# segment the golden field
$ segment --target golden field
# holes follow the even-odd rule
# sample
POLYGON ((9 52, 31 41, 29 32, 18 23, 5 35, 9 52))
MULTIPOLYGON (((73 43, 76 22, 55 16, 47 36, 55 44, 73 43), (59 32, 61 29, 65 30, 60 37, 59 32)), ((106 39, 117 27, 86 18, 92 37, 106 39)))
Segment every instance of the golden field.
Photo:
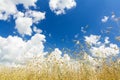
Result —
POLYGON ((26 65, 28 66, 20 67, 1 67, 0 72, 0 80, 120 80, 120 64, 115 62, 113 63, 112 63, 108 65, 105 64, 105 63, 100 67, 94 67, 94 68, 88 65, 83 63, 80 67, 80 68, 76 70, 71 67, 71 69, 68 68, 66 64, 65 66, 63 63, 62 69, 58 64, 59 63, 54 63, 54 65, 51 65, 51 68, 49 65, 47 66, 44 65, 42 69, 40 69, 39 64, 33 66, 32 64, 26 65))

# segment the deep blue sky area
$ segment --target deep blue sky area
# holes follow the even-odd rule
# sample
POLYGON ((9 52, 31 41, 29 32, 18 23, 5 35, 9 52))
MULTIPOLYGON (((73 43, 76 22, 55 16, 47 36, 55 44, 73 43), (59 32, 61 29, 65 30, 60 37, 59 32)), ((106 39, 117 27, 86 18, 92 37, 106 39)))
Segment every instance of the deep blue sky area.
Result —
MULTIPOLYGON (((115 41, 114 39, 115 35, 120 35, 118 28, 119 27, 115 22, 109 21, 106 23, 102 23, 101 20, 104 16, 111 16, 112 12, 114 12, 119 18, 120 14, 120 0, 76 0, 77 6, 71 9, 66 11, 66 14, 62 15, 57 15, 50 10, 49 5, 49 0, 38 0, 37 6, 38 4, 39 8, 38 10, 39 10, 43 12, 46 12, 46 19, 42 21, 38 24, 37 23, 37 27, 43 30, 43 34, 47 35, 46 36, 46 40, 47 40, 45 45, 46 45, 49 47, 57 47, 61 48, 65 47, 72 48, 74 44, 73 41, 74 40, 83 40, 85 35, 86 36, 87 36, 91 34, 102 35, 102 37, 106 36, 110 36, 110 41, 116 42, 115 41), (110 34, 106 34, 108 33, 101 34, 101 30, 105 30, 105 29, 110 26, 113 26, 113 28, 110 34), (86 33, 81 32, 81 27, 84 27, 86 31, 86 33), (73 37, 77 34, 79 35, 78 38, 73 37), (89 26, 86 28, 87 24, 89 26)), ((11 19, 7 21, 9 22, 4 21, 0 21, 0 27, 3 27, 1 28, 0 29, 0 34, 1 36, 6 37, 10 35, 14 35, 13 33, 15 24, 13 19, 11 19)), ((18 8, 20 10, 22 10, 21 4, 18 8)))

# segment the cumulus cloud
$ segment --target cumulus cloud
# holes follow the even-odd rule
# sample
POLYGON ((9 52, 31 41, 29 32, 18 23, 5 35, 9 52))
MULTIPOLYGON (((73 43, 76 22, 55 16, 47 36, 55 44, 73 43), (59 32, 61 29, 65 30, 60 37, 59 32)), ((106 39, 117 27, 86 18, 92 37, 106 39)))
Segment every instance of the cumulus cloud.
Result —
POLYGON ((15 24, 16 22, 16 27, 15 27, 18 31, 20 34, 24 36, 25 34, 31 36, 32 32, 31 25, 32 27, 32 23, 33 23, 31 18, 24 17, 20 17, 16 19, 15 24))
MULTIPOLYGON (((24 36, 25 35, 27 35, 31 36, 32 34, 32 30, 31 26, 33 26, 34 22, 36 24, 37 23, 44 19, 45 19, 45 13, 43 12, 44 13, 37 11, 30 11, 32 10, 25 12, 27 13, 18 12, 15 16, 16 20, 15 21, 16 25, 15 29, 16 28, 20 34, 24 36)), ((34 28, 34 30, 35 30, 35 29, 34 28)), ((38 33, 38 30, 37 31, 38 33)), ((40 31, 40 30, 39 29, 39 31, 40 31)))
POLYGON ((11 64, 24 64, 26 60, 27 61, 28 59, 32 59, 34 57, 32 56, 45 55, 44 49, 44 45, 43 45, 45 41, 45 36, 41 34, 35 34, 30 40, 26 41, 25 41, 21 38, 17 36, 9 36, 6 38, 0 37, 0 43, 1 41, 0 46, 0 64, 8 65, 11 64))
POLYGON ((28 0, 30 1, 24 0, 8 0, 10 1, 6 0, 0 0, 0 19, 3 20, 7 20, 11 14, 12 15, 13 15, 18 12, 16 5, 23 4, 23 5, 25 8, 29 8, 31 6, 35 6, 35 4, 37 0, 28 0))
MULTIPOLYGON (((24 35, 28 35, 31 36, 32 34, 32 30, 31 25, 32 27, 34 23, 37 23, 44 19, 45 19, 45 13, 43 12, 44 13, 37 11, 33 11, 29 10, 31 11, 27 11, 25 14, 21 12, 18 12, 15 16, 15 18, 18 18, 15 20, 16 26, 15 27, 20 34, 24 36, 24 35)), ((36 31, 34 27, 34 29, 35 31, 40 32, 40 30, 36 29, 36 31)))
POLYGON ((104 23, 107 22, 109 18, 109 16, 104 16, 104 18, 100 20, 104 23))
POLYGON ((1 4, 0 9, 0 20, 7 20, 12 16, 14 17, 15 21, 16 24, 15 29, 17 29, 18 33, 20 33, 22 35, 27 35, 31 36, 32 34, 32 30, 31 26, 33 26, 33 24, 36 24, 42 20, 45 19, 45 12, 42 12, 29 9, 30 6, 36 7, 36 4, 34 4, 38 1, 36 0, 28 0, 30 1, 24 0, 8 0, 10 1, 6 0, 0 0, 0 6, 1 4), (24 6, 25 10, 26 11, 22 12, 17 9, 17 5, 18 5, 21 4, 24 6))
POLYGON ((9 1, 7 0, 0 0, 0 19, 3 20, 7 20, 8 19, 10 15, 15 14, 17 11, 17 9, 14 3, 10 0, 9 1))
POLYGON ((14 16, 14 20, 15 19, 19 17, 24 17, 26 15, 22 12, 21 11, 17 12, 14 16))
POLYGON ((90 46, 90 51, 92 55, 92 56, 100 58, 107 58, 111 56, 115 56, 119 54, 120 52, 119 48, 117 44, 110 43, 109 38, 110 37, 106 37, 103 43, 100 41, 100 36, 95 35, 91 35, 89 36, 85 36, 85 42, 89 43, 91 47, 90 46))
POLYGON ((31 17, 33 19, 33 23, 37 23, 42 20, 45 19, 45 12, 36 11, 30 10, 26 12, 25 15, 27 17, 31 17))
POLYGON ((65 10, 68 10, 76 6, 76 4, 75 0, 50 0, 49 5, 50 9, 56 14, 58 15, 61 14, 65 14, 65 10))
POLYGON ((106 58, 112 56, 117 56, 115 55, 119 54, 119 47, 115 44, 109 44, 109 46, 102 45, 98 47, 96 47, 96 46, 91 48, 90 50, 93 55, 93 56, 102 58, 106 58))

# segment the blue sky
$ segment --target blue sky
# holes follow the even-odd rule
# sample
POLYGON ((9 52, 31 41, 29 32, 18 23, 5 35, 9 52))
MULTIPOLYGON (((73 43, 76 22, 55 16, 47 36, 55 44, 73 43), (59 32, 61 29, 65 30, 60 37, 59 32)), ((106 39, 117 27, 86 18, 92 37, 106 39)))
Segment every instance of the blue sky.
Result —
MULTIPOLYGON (((113 24, 111 22, 107 23, 102 23, 101 20, 103 17, 104 16, 110 16, 112 13, 113 12, 119 16, 120 12, 119 5, 120 1, 118 0, 117 1, 111 0, 100 0, 98 1, 94 0, 88 1, 90 0, 76 0, 77 6, 71 9, 66 11, 66 14, 57 15, 51 11, 48 4, 49 2, 48 0, 44 1, 45 0, 39 0, 37 3, 38 10, 47 12, 46 13, 46 19, 35 25, 39 28, 43 30, 43 34, 45 34, 47 38, 46 40, 47 40, 48 45, 55 47, 69 47, 73 46, 73 41, 75 38, 73 37, 77 34, 79 34, 79 38, 78 36, 77 40, 82 39, 83 39, 83 36, 93 34, 100 34, 100 31, 103 29, 112 25, 114 26, 115 29, 116 25, 115 23, 113 24), (88 28, 86 29, 87 33, 85 33, 85 34, 81 32, 81 27, 83 27, 87 26, 88 24, 88 28), (56 46, 53 46, 53 44, 56 44, 56 46), (51 37, 48 36, 51 34, 51 37), (63 40, 64 38, 64 42, 63 40)), ((15 35, 13 33, 14 29, 15 31, 14 26, 15 26, 14 19, 10 19, 9 21, 0 21, 0 27, 1 25, 0 34, 1 36, 6 37, 11 34, 11 35, 15 35)), ((19 11, 20 10, 24 10, 23 7, 22 8, 21 6, 22 5, 18 6, 19 11)), ((106 34, 102 34, 102 36, 108 35, 106 34)), ((112 34, 108 36, 113 36, 112 34)), ((118 34, 117 32, 116 35, 118 34)))
MULTIPOLYGON (((107 36, 109 35, 107 34, 101 34, 100 31, 103 30, 108 27, 112 25, 115 27, 116 27, 117 27, 115 22, 113 22, 113 24, 110 22, 106 23, 102 23, 101 20, 103 17, 104 16, 111 16, 112 14, 112 12, 114 12, 119 15, 120 11, 119 6, 120 8, 119 2, 120 4, 120 1, 108 0, 98 0, 100 1, 92 0, 76 0, 77 4, 77 6, 76 7, 72 9, 67 11, 65 15, 56 16, 53 12, 51 12, 48 6, 45 6, 45 10, 47 11, 46 16, 47 16, 46 20, 45 20, 41 23, 40 23, 42 30, 44 30, 48 33, 52 34, 52 37, 47 40, 51 42, 52 42, 58 46, 59 47, 72 47, 74 45, 72 41, 73 40, 75 35, 78 34, 79 34, 79 38, 78 36, 77 40, 83 39, 83 36, 87 35, 94 34, 98 35, 99 34, 103 36, 107 36), (84 34, 81 32, 81 27, 84 27, 88 25, 89 27, 86 29, 88 33, 84 34), (63 41, 62 43, 62 39, 65 39, 64 43, 63 41)), ((110 36, 116 36, 111 34, 110 36)), ((40 1, 43 2, 45 1, 40 1)), ((113 28, 115 29, 117 28, 113 28)), ((114 34, 114 31, 113 32, 114 34)), ((118 33, 117 34, 118 36, 118 33)))

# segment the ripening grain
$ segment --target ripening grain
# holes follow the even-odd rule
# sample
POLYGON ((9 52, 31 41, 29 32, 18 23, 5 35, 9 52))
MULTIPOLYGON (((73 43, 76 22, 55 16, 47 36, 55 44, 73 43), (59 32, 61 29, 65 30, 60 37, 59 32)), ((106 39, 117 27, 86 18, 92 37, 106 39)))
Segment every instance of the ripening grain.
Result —
POLYGON ((51 65, 50 63, 44 64, 46 65, 42 65, 35 63, 36 64, 31 63, 26 66, 22 67, 10 67, 12 68, 5 67, 1 67, 0 72, 0 80, 120 80, 120 64, 118 63, 112 63, 109 65, 105 64, 101 67, 93 67, 89 65, 82 63, 76 63, 80 65, 80 67, 75 69, 75 66, 71 65, 68 67, 69 66, 64 63, 61 63, 64 65, 60 66, 57 62, 51 65), (42 68, 40 67, 41 65, 42 67, 42 68))

